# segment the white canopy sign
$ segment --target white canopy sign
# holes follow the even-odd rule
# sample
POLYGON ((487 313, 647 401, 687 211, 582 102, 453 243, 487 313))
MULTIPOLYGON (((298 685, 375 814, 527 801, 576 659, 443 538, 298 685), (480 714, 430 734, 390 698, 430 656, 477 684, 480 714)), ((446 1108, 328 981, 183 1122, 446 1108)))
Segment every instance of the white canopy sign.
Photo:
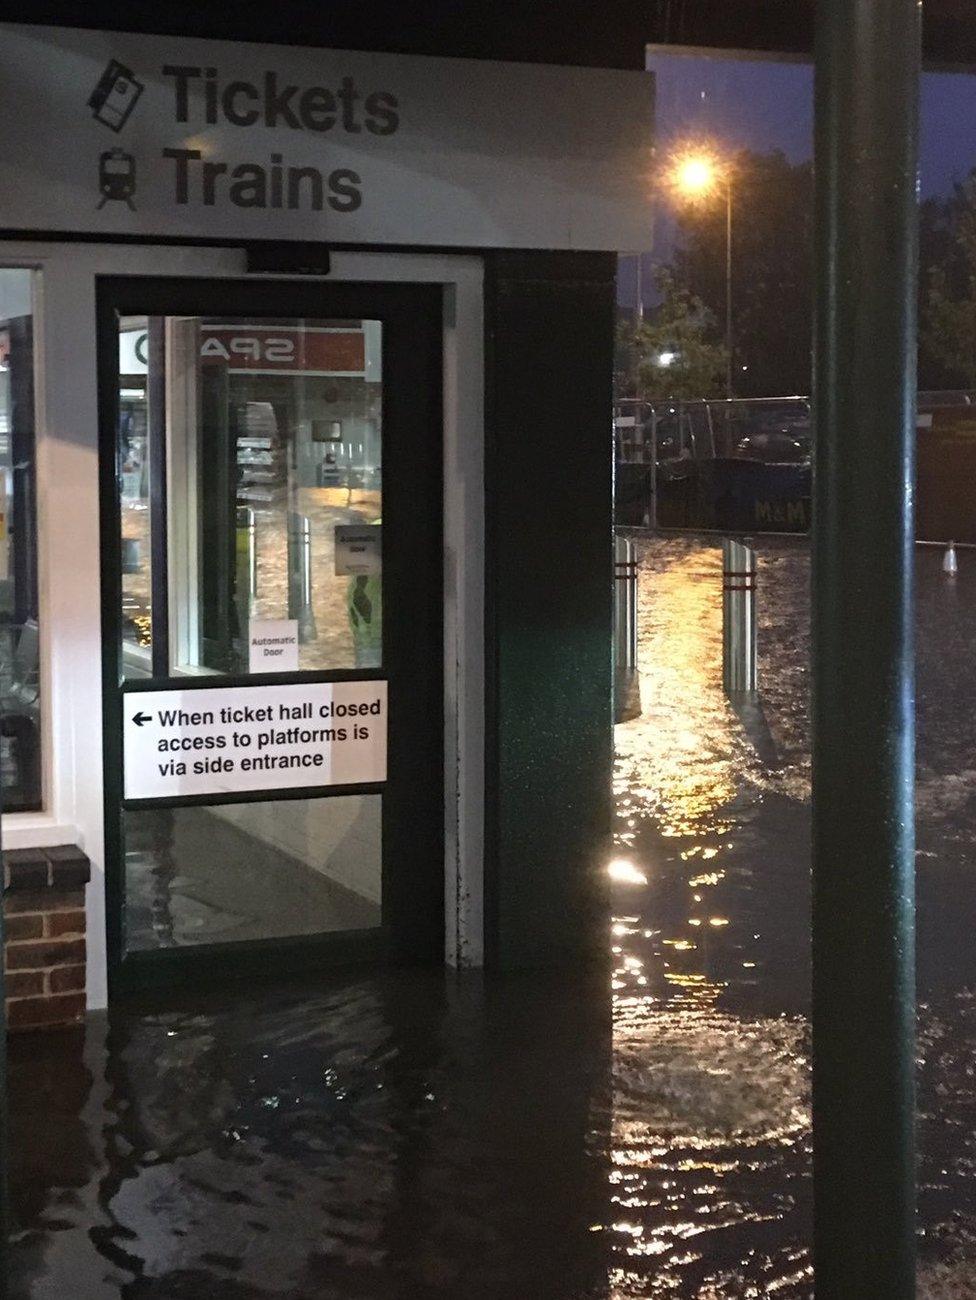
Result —
POLYGON ((635 250, 648 243, 653 81, 649 73, 385 55, 4 24, 0 30, 0 114, 9 127, 0 136, 0 182, 4 229, 115 234, 481 247, 635 250))

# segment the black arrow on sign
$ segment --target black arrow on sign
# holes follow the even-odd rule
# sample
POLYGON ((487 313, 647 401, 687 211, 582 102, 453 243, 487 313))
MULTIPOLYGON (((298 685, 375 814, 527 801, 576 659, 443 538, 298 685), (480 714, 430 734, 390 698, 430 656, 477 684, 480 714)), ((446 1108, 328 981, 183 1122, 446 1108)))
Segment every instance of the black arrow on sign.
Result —
POLYGON ((132 720, 136 725, 141 727, 144 723, 152 720, 152 715, 148 715, 140 712, 134 715, 132 720))

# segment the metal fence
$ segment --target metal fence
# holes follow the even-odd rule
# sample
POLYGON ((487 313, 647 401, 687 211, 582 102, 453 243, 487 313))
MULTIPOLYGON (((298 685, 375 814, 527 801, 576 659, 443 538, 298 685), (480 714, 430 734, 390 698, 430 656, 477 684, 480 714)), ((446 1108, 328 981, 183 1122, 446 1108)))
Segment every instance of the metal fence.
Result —
MULTIPOLYGON (((613 409, 616 470, 616 518, 618 525, 740 532, 806 532, 810 524, 812 432, 811 401, 804 395, 792 395, 772 398, 652 402, 622 398, 613 409)), ((937 429, 949 421, 976 420, 976 391, 956 390, 918 393, 918 429, 937 429)), ((972 511, 976 528, 976 499, 972 511)))

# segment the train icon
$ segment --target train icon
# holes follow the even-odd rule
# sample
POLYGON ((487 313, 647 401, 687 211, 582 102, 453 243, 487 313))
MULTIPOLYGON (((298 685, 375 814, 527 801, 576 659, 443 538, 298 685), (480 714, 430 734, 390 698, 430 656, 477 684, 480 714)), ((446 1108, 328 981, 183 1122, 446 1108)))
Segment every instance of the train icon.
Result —
POLYGON ((119 148, 101 152, 99 166, 99 183, 100 199, 96 210, 100 210, 109 202, 124 202, 132 212, 136 210, 133 198, 136 188, 136 162, 134 156, 119 148))
POLYGON ((107 65, 88 101, 95 119, 116 133, 125 125, 144 89, 144 85, 136 79, 131 69, 113 59, 107 65))

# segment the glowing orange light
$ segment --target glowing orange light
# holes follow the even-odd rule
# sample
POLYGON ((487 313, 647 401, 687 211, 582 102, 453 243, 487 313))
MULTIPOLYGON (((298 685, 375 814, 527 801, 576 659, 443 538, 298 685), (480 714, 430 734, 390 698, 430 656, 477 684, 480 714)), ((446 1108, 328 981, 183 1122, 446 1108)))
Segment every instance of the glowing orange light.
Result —
POLYGON ((629 860, 622 858, 618 858, 611 861, 607 867, 607 873, 611 880, 619 883, 634 884, 647 884, 647 876, 629 860))
POLYGON ((710 190, 716 182, 716 166, 710 158, 690 156, 680 161, 676 170, 675 179, 677 185, 684 192, 693 196, 700 195, 710 190))
POLYGON ((687 201, 694 201, 709 198, 727 181, 729 173, 729 163, 708 145, 690 145, 680 149, 672 155, 664 172, 664 179, 675 197, 687 201))

